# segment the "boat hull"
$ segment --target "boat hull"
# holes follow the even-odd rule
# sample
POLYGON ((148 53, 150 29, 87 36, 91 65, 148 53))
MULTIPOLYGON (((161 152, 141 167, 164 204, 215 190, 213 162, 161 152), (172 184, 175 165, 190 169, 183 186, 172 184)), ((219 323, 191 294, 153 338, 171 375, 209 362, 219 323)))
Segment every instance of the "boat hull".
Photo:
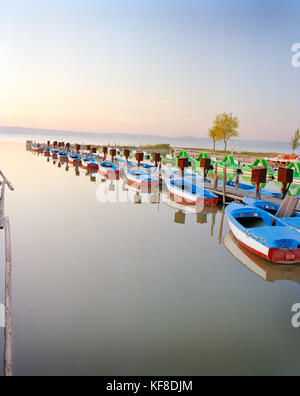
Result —
POLYGON ((275 248, 270 248, 261 243, 255 239, 248 235, 242 230, 237 227, 228 219, 229 224, 232 232, 238 241, 245 247, 252 252, 265 259, 271 262, 281 264, 295 264, 300 262, 300 249, 291 250, 287 250, 275 248))
POLYGON ((172 185, 172 183, 166 183, 169 191, 171 198, 175 200, 177 202, 179 202, 185 205, 196 205, 213 206, 217 205, 218 201, 218 197, 217 196, 205 197, 200 197, 193 194, 186 190, 185 189, 181 190, 177 187, 172 185))

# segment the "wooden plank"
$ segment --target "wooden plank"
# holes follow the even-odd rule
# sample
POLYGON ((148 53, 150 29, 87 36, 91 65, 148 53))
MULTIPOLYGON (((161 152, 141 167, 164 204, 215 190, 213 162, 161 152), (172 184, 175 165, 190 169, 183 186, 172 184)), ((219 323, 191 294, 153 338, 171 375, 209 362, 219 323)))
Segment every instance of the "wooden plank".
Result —
POLYGON ((13 376, 13 332, 12 309, 12 265, 11 242, 10 225, 9 220, 6 216, 4 220, 5 226, 5 256, 6 260, 5 273, 5 340, 4 363, 4 376, 13 376))
POLYGON ((5 176, 1 170, 0 169, 0 174, 2 177, 5 183, 6 183, 10 190, 14 191, 14 187, 12 185, 5 176))
POLYGON ((276 214, 276 217, 291 217, 295 210, 298 204, 298 199, 299 198, 286 196, 281 205, 279 209, 276 214))
POLYGON ((0 206, 0 229, 3 229, 4 227, 4 208, 5 190, 5 186, 6 182, 2 183, 1 189, 0 206))
POLYGON ((4 304, 0 303, 0 328, 5 328, 5 308, 4 304))

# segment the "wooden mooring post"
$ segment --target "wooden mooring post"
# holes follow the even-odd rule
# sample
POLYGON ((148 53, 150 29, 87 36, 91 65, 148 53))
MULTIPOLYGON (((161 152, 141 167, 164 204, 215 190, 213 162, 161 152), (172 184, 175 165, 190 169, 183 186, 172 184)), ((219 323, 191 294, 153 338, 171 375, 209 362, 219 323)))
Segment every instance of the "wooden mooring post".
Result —
POLYGON ((13 375, 13 331, 12 308, 12 263, 11 242, 10 225, 9 220, 6 216, 4 221, 5 225, 5 285, 5 336, 4 359, 4 376, 8 377, 13 375))
POLYGON ((0 176, 2 176, 2 181, 0 203, 0 228, 4 229, 5 235, 5 316, 4 349, 4 376, 13 376, 13 331, 12 308, 12 263, 11 240, 10 225, 8 217, 4 216, 5 187, 6 185, 11 189, 9 190, 14 190, 13 186, 7 179, 0 170, 0 176))
POLYGON ((215 164, 214 173, 214 190, 216 190, 218 186, 218 164, 216 160, 215 164))

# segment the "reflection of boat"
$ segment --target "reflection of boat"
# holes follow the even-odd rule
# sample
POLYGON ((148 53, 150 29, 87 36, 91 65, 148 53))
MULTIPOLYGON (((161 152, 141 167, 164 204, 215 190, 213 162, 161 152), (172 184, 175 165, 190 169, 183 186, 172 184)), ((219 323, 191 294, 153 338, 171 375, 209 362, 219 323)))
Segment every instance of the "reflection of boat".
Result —
POLYGON ((35 152, 42 153, 44 152, 44 148, 40 147, 42 146, 36 145, 32 145, 31 148, 31 150, 35 152))
POLYGON ((120 170, 114 163, 105 161, 107 162, 100 162, 99 165, 99 171, 103 174, 109 176, 119 176, 120 172, 120 170))
POLYGON ((59 152, 58 153, 58 154, 60 161, 64 162, 68 160, 68 153, 66 152, 61 151, 59 152))
POLYGON ((79 155, 75 154, 69 154, 68 156, 68 160, 69 164, 72 164, 74 166, 81 166, 81 159, 79 155))
MULTIPOLYGON (((280 205, 273 203, 267 202, 269 201, 258 200, 254 198, 245 197, 243 200, 246 205, 248 205, 259 208, 273 215, 276 215, 280 207, 280 205)), ((297 228, 295 229, 300 230, 300 212, 294 211, 291 217, 282 217, 279 219, 289 226, 292 227, 297 228)))
POLYGON ((278 218, 261 209, 243 205, 244 204, 231 203, 226 209, 226 215, 231 229, 235 237, 245 246, 251 251, 264 258, 272 262, 285 264, 300 263, 300 237, 298 232, 289 228, 278 218))
POLYGON ((159 180, 155 177, 152 176, 147 172, 143 170, 138 168, 133 168, 135 169, 127 169, 125 172, 127 177, 128 183, 128 184, 132 184, 136 186, 146 187, 148 186, 149 187, 154 186, 159 184, 159 180))
POLYGON ((127 190, 128 196, 127 194, 128 199, 128 203, 129 202, 137 204, 147 203, 154 204, 160 203, 160 198, 159 187, 158 185, 150 187, 151 188, 145 187, 146 188, 140 187, 136 187, 132 184, 128 184, 124 186, 127 190))
POLYGON ((177 178, 175 179, 165 179, 166 185, 171 195, 171 198, 177 202, 188 205, 201 205, 208 206, 217 205, 218 201, 218 197, 214 194, 200 186, 191 182, 186 179, 177 178))
POLYGON ((53 159, 57 159, 58 157, 59 150, 55 149, 51 149, 50 152, 51 154, 53 159))
POLYGON ((98 170, 99 166, 97 161, 95 159, 89 158, 82 158, 81 160, 82 166, 84 169, 93 170, 98 170))
POLYGON ((153 165, 145 163, 141 163, 141 167, 145 169, 151 170, 156 167, 153 166, 153 165))
POLYGON ((240 244, 230 231, 223 241, 224 245, 231 254, 247 268, 260 277, 265 280, 269 282, 273 282, 277 280, 290 280, 300 282, 300 265, 285 265, 273 264, 251 252, 246 248, 240 244))
POLYGON ((217 206, 213 206, 195 205, 184 205, 183 203, 177 202, 171 194, 165 196, 163 202, 167 204, 169 206, 182 211, 182 212, 187 213, 197 214, 202 213, 217 213, 217 206))

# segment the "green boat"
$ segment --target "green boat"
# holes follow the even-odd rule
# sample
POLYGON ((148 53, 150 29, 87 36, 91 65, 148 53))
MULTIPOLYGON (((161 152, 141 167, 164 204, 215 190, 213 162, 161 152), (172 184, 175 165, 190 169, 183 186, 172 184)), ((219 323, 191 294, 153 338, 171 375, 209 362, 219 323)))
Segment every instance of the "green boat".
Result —
POLYGON ((223 170, 224 164, 226 164, 226 168, 228 173, 237 173, 240 169, 239 165, 236 163, 233 157, 234 156, 225 156, 225 158, 221 161, 217 161, 218 165, 218 170, 223 170))
POLYGON ((243 174, 248 175, 252 175, 252 169, 256 167, 263 167, 267 169, 267 177, 269 178, 273 178, 275 173, 272 169, 268 167, 267 161, 263 158, 257 158, 252 165, 247 165, 243 167, 242 167, 241 171, 242 169, 243 174))
POLYGON ((172 165, 174 161, 173 157, 169 154, 165 155, 163 155, 162 158, 162 164, 165 165, 171 164, 172 165))
MULTIPOLYGON (((205 152, 201 152, 198 157, 193 160, 192 163, 192 170, 196 172, 200 167, 201 159, 204 158, 208 159, 210 158, 208 154, 205 152)), ((214 161, 211 160, 211 165, 214 165, 214 161)))
POLYGON ((186 151, 187 150, 182 150, 184 151, 181 151, 179 155, 175 156, 174 161, 174 162, 173 166, 177 168, 178 166, 178 159, 181 158, 188 158, 190 164, 192 162, 192 158, 190 157, 186 151))

